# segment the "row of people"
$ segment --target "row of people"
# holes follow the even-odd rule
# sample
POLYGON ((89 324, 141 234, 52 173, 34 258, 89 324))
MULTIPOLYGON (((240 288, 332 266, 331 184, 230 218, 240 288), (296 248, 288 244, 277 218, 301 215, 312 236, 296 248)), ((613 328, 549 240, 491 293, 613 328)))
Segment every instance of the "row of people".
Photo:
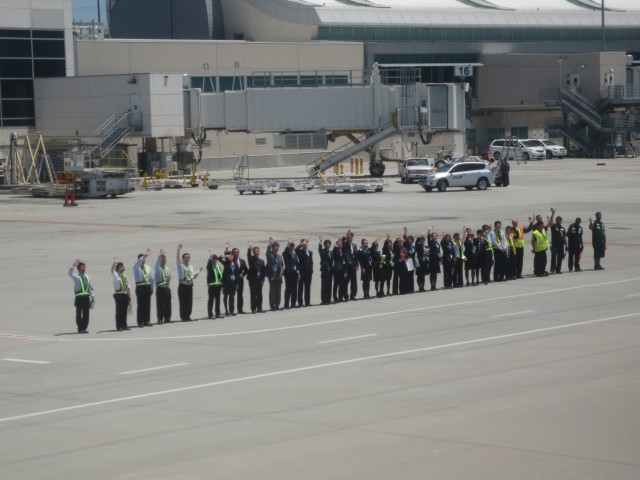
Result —
MULTIPOLYGON (((395 239, 378 237, 370 244, 364 237, 357 246, 351 229, 334 242, 319 236, 318 252, 321 281, 320 296, 322 305, 356 300, 358 295, 358 272, 364 299, 410 293, 426 291, 428 277, 430 290, 437 290, 438 275, 442 274, 444 289, 490 283, 493 268, 493 281, 498 282, 522 278, 525 246, 525 234, 531 232, 531 247, 534 255, 533 272, 537 276, 562 273, 563 258, 568 254, 568 271, 581 271, 580 260, 583 248, 581 218, 577 220, 566 230, 560 217, 555 217, 555 210, 551 208, 551 215, 545 223, 540 215, 530 217, 528 227, 524 228, 515 219, 503 230, 501 221, 495 221, 493 227, 485 224, 474 232, 471 228, 463 227, 462 233, 444 234, 441 239, 433 227, 416 237, 409 234, 407 228, 395 239), (547 271, 547 252, 551 249, 551 269, 547 271)), ((194 282, 205 268, 208 291, 207 318, 222 318, 222 307, 226 317, 244 313, 244 282, 248 282, 251 313, 263 313, 268 309, 276 312, 283 303, 285 309, 311 306, 311 284, 314 271, 313 253, 306 238, 296 244, 289 238, 281 254, 279 244, 270 236, 266 250, 266 259, 262 260, 260 248, 249 241, 246 261, 240 257, 240 250, 225 243, 224 253, 218 256, 210 249, 207 264, 198 268, 192 267, 190 253, 182 253, 183 245, 179 243, 176 253, 176 271, 178 278, 179 318, 186 323, 192 320, 194 282), (266 282, 269 286, 268 307, 264 305, 262 292, 266 282)), ((139 327, 151 326, 151 299, 155 289, 157 324, 170 323, 172 318, 171 273, 164 250, 160 250, 153 270, 146 262, 152 251, 139 254, 133 267, 137 308, 136 319, 139 327)), ((90 309, 96 296, 84 263, 77 260, 68 272, 74 283, 77 328, 79 333, 87 333, 90 309)), ((114 290, 116 327, 117 331, 128 330, 127 317, 131 302, 130 284, 123 264, 115 256, 111 269, 114 290)), ((601 213, 597 212, 595 221, 589 220, 594 252, 595 270, 601 270, 600 259, 604 257, 606 246, 606 235, 601 213)))

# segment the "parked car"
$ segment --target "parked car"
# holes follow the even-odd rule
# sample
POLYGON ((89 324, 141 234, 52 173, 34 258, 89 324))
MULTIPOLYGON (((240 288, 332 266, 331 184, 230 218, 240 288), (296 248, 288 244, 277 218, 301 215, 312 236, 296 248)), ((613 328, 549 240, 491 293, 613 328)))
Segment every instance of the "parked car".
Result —
POLYGON ((552 141, 547 139, 530 139, 530 141, 535 143, 543 148, 544 148, 547 159, 557 158, 561 159, 567 156, 567 149, 563 146, 559 145, 552 141))
POLYGON ((448 163, 441 166, 434 172, 420 177, 419 183, 425 190, 429 192, 436 188, 441 192, 445 191, 450 187, 463 187, 469 190, 476 187, 480 190, 486 190, 491 184, 495 183, 495 170, 490 168, 489 162, 479 161, 460 162, 448 163))
POLYGON ((402 183, 409 183, 419 179, 420 176, 433 172, 435 169, 433 165, 429 163, 429 159, 420 157, 411 157, 404 160, 404 162, 398 164, 398 173, 402 183))
POLYGON ((506 157, 510 160, 514 159, 527 161, 533 159, 544 159, 546 154, 544 148, 538 145, 531 140, 525 140, 495 139, 490 145, 490 154, 496 161, 506 157))

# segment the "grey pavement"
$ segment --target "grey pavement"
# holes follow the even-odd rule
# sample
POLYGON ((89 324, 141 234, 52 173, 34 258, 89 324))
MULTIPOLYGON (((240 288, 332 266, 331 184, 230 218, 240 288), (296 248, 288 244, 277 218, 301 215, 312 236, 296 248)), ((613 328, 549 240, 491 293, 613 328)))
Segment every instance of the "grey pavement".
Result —
MULTIPOLYGON (((135 192, 117 199, 81 200, 78 207, 62 208, 60 200, 35 199, 15 194, 0 194, 0 255, 3 273, 0 279, 0 478, 13 480, 50 479, 425 479, 525 480, 556 479, 640 479, 640 375, 640 273, 637 250, 640 245, 640 159, 564 159, 511 165, 511 187, 426 193, 415 184, 404 185, 390 175, 388 191, 373 194, 327 194, 317 190, 241 196, 226 183, 217 190, 191 189, 135 192), (279 240, 309 238, 315 253, 319 234, 333 240, 351 227, 358 239, 400 234, 405 225, 414 235, 433 227, 441 233, 517 217, 523 223, 533 212, 547 215, 554 206, 567 227, 579 215, 585 228, 584 271, 503 283, 212 320, 206 319, 206 278, 195 280, 194 315, 201 320, 115 332, 110 266, 115 255, 130 269, 139 253, 150 247, 152 262, 163 247, 173 271, 176 245, 183 242, 195 265, 205 265, 210 247, 220 253, 227 241, 245 254, 248 240, 264 248, 269 235, 279 240), (87 335, 75 335, 72 283, 66 272, 76 257, 86 262, 98 294, 87 335), (587 218, 602 210, 609 242, 603 271, 594 271, 587 218)), ((254 177, 304 177, 303 166, 251 171, 254 177)), ((317 271, 312 283, 312 304, 319 304, 320 277, 317 271)), ((525 273, 532 272, 532 256, 526 247, 525 273)), ((173 278, 174 321, 177 317, 177 289, 173 278)), ((231 172, 215 172, 213 177, 228 178, 231 172)))

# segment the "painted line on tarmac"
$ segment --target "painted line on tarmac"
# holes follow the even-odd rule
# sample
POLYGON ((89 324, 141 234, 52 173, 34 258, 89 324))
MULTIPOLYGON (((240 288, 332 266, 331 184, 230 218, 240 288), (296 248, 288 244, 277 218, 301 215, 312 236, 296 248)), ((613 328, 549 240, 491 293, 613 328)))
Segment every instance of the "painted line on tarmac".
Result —
POLYGON ((213 387, 297 373, 382 359, 416 354, 452 348, 495 341, 578 327, 630 318, 640 316, 640 312, 560 325, 473 339, 464 341, 380 354, 300 367, 229 379, 146 393, 75 405, 8 417, 0 418, 0 423, 8 422, 71 411, 153 397, 173 394, 213 387))
POLYGON ((162 369, 173 368, 175 367, 188 365, 188 363, 177 363, 179 364, 175 364, 149 368, 130 371, 124 372, 120 372, 119 375, 125 375, 146 372, 153 371, 162 369))
POLYGON ((28 360, 24 359, 6 358, 1 359, 4 361, 13 362, 25 363, 36 364, 49 364, 52 363, 48 361, 28 360))
POLYGON ((640 296, 640 293, 636 294, 628 295, 625 297, 628 298, 640 296))
MULTIPOLYGON (((290 230, 243 228, 209 227, 199 226, 179 225, 161 224, 157 225, 149 224, 135 224, 105 223, 70 221, 36 220, 30 220, 4 219, 0 218, 0 223, 28 224, 37 225, 53 225, 70 226, 91 227, 120 228, 143 229, 174 230, 207 231, 256 233, 280 233, 288 235, 293 234, 335 236, 343 234, 339 232, 314 231, 290 230)), ((384 236, 380 233, 363 233, 358 236, 384 236)))
POLYGON ((513 316, 531 313, 535 312, 537 310, 528 310, 526 311, 516 312, 501 314, 492 316, 489 318, 499 318, 504 317, 513 316))
POLYGON ((12 338, 30 340, 54 341, 61 341, 64 339, 48 337, 36 336, 17 335, 15 334, 0 334, 1 339, 2 338, 12 338))
POLYGON ((565 292, 569 291, 613 285, 630 282, 639 281, 640 277, 628 279, 570 287, 498 297, 486 298, 439 305, 433 305, 404 310, 377 313, 324 321, 261 329, 208 334, 167 336, 157 337, 125 338, 120 337, 102 338, 62 339, 64 342, 120 342, 143 341, 174 340, 197 338, 205 338, 247 335, 262 333, 268 333, 340 323, 410 313, 470 305, 481 303, 489 303, 499 301, 565 292))
POLYGON ((356 339, 366 338, 369 337, 378 336, 378 334, 367 334, 363 335, 348 337, 340 338, 338 339, 328 340, 316 342, 318 344, 324 344, 338 342, 346 341, 356 339))

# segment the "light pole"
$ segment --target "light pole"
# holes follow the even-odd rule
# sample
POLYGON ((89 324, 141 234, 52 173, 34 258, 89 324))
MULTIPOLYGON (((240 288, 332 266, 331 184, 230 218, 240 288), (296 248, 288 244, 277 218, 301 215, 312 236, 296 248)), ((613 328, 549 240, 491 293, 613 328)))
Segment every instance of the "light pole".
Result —
POLYGON ((601 10, 601 30, 602 38, 602 52, 605 52, 605 37, 606 39, 605 30, 605 0, 600 0, 602 1, 601 10))
POLYGON ((558 56, 557 61, 559 65, 559 89, 562 89, 562 64, 565 59, 565 57, 559 57, 558 56))

